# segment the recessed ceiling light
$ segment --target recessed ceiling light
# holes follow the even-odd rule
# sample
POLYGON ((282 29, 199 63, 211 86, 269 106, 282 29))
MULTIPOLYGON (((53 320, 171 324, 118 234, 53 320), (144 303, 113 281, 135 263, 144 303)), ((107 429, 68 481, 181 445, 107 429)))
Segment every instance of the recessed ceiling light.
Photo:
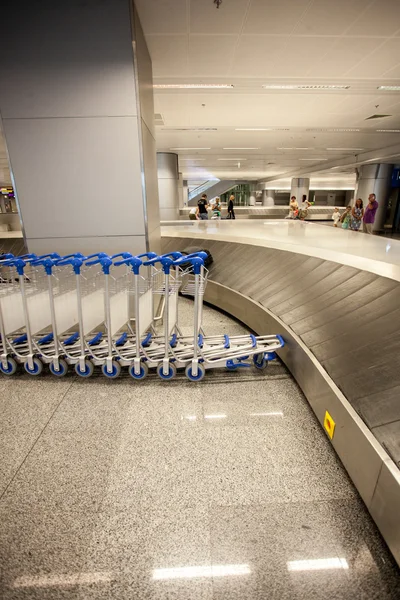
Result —
POLYGON ((289 147, 279 147, 276 149, 281 150, 292 150, 295 148, 289 147))
POLYGON ((235 86, 231 84, 153 84, 153 88, 160 89, 230 89, 235 86))
POLYGON ((348 89, 351 87, 348 85, 326 85, 320 84, 322 85, 292 84, 283 85, 279 84, 266 84, 261 86, 265 89, 282 90, 331 90, 344 89, 348 89))
POLYGON ((235 128, 235 131, 272 131, 272 128, 235 128))
POLYGON ((217 128, 207 127, 184 127, 180 128, 162 128, 161 131, 171 132, 172 131, 217 131, 217 128))
POLYGON ((253 147, 234 147, 230 148, 226 147, 227 148, 223 148, 223 150, 259 150, 259 148, 253 147))
POLYGON ((321 161, 325 161, 329 159, 323 158, 301 158, 298 160, 303 161, 314 161, 312 162, 321 161))
POLYGON ((400 133, 400 129, 380 129, 375 131, 377 131, 377 132, 394 133, 400 133))
POLYGON ((180 147, 173 147, 175 148, 170 148, 170 150, 204 150, 209 150, 212 148, 198 148, 180 147))
POLYGON ((365 150, 362 148, 328 148, 325 150, 332 151, 358 151, 365 150))
POLYGON ((400 91, 400 86, 398 85, 385 85, 381 86, 378 86, 377 88, 378 90, 395 91, 400 91))
POLYGON ((308 132, 354 132, 358 132, 361 130, 357 128, 309 128, 305 130, 308 132))

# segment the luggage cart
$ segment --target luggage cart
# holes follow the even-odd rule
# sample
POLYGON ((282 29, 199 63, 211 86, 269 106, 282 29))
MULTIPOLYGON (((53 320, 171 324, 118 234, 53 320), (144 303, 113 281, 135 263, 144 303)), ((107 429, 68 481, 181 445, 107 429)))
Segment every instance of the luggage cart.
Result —
POLYGON ((176 367, 185 367, 185 373, 190 381, 199 381, 205 376, 205 369, 226 367, 230 370, 251 366, 250 359, 257 368, 262 369, 275 357, 275 351, 284 346, 283 338, 279 335, 261 336, 256 336, 252 334, 239 336, 205 336, 202 326, 203 300, 208 273, 204 266, 204 259, 200 252, 196 255, 191 255, 177 259, 173 264, 177 266, 185 262, 190 262, 191 266, 185 273, 187 281, 181 290, 182 294, 193 296, 194 302, 193 338, 181 338, 179 345, 175 348, 170 348, 175 361, 176 367))
POLYGON ((25 270, 28 263, 28 258, 35 259, 37 255, 29 255, 24 260, 20 258, 12 258, 3 262, 2 266, 7 269, 7 283, 0 293, 0 325, 2 345, 1 364, 0 368, 3 373, 9 375, 15 373, 18 363, 22 363, 26 371, 32 375, 39 375, 43 368, 43 362, 35 355, 32 331, 37 331, 42 322, 43 298, 43 292, 38 286, 37 278, 26 279, 25 270))

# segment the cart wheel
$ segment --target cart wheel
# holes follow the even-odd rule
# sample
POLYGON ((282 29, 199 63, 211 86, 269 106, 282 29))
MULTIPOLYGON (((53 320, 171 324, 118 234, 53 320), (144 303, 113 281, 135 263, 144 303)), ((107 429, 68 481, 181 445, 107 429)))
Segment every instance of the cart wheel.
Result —
POLYGON ((64 377, 67 373, 68 369, 68 365, 66 361, 63 359, 59 359, 59 369, 57 370, 54 364, 55 363, 50 363, 49 368, 50 372, 55 376, 60 377, 64 377))
POLYGON ((185 370, 185 373, 187 377, 190 381, 196 382, 202 380, 205 375, 205 369, 203 365, 199 364, 198 367, 197 375, 195 377, 192 373, 192 364, 188 364, 185 370))
POLYGON ((157 368, 157 373, 161 379, 165 380, 169 380, 175 377, 176 373, 176 369, 175 365, 170 363, 169 366, 169 370, 167 375, 166 376, 163 372, 163 366, 161 363, 157 368))
POLYGON ((5 369, 0 361, 0 371, 5 375, 12 375, 16 372, 17 368, 17 364, 15 360, 11 357, 7 359, 7 366, 5 369))
POLYGON ((142 362, 140 366, 140 370, 139 374, 136 374, 134 365, 129 366, 129 373, 133 379, 138 380, 142 380, 147 376, 148 372, 148 367, 147 363, 142 362))
POLYGON ((253 357, 253 362, 256 368, 260 370, 264 369, 268 366, 268 362, 265 358, 263 353, 258 353, 260 354, 255 354, 253 357))
POLYGON ((75 373, 81 377, 86 378, 91 377, 94 371, 94 366, 92 362, 88 360, 85 360, 85 365, 84 370, 81 370, 78 362, 75 366, 75 373))
POLYGON ((107 365, 106 364, 102 365, 102 371, 103 375, 110 379, 114 379, 118 377, 120 375, 121 371, 121 365, 116 361, 112 361, 112 370, 110 373, 107 369, 107 365))
POLYGON ((33 368, 31 369, 27 361, 24 363, 24 367, 27 373, 34 376, 37 376, 42 372, 43 368, 43 363, 38 358, 34 357, 33 360, 33 368))

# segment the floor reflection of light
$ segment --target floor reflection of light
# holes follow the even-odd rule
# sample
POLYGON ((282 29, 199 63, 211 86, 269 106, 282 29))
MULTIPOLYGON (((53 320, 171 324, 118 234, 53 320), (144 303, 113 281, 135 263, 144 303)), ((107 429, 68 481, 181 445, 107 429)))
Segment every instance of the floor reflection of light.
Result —
POLYGON ((212 414, 208 415, 205 415, 204 418, 207 419, 222 419, 227 417, 227 415, 225 414, 212 414))
POLYGON ((250 574, 250 568, 248 564, 237 564, 225 565, 196 566, 179 567, 173 568, 155 569, 153 572, 153 579, 158 580, 191 578, 208 577, 214 577, 233 576, 250 574))
POLYGON ((192 421, 196 420, 197 416, 196 418, 196 415, 188 415, 184 417, 186 419, 190 421, 192 421))
POLYGON ((283 412, 279 411, 275 411, 277 412, 264 412, 254 413, 250 413, 250 416, 283 416, 283 412))
POLYGON ((80 584, 93 584, 97 583, 108 582, 112 580, 112 573, 92 572, 87 573, 57 574, 48 575, 26 576, 22 576, 16 579, 13 583, 13 588, 38 587, 62 587, 80 584))
POLYGON ((349 567, 346 559, 337 557, 332 558, 320 559, 315 559, 292 561, 288 561, 287 566, 289 571, 308 571, 317 570, 340 569, 348 569, 349 567))

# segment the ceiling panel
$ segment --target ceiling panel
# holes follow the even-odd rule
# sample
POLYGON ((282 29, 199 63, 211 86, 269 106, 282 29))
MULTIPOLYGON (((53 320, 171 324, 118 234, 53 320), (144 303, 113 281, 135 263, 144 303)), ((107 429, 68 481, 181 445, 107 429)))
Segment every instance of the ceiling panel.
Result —
POLYGON ((328 48, 327 52, 321 50, 319 62, 314 66, 310 68, 308 75, 318 77, 341 77, 373 51, 384 41, 380 38, 376 39, 370 38, 354 38, 352 39, 338 39, 333 46, 328 48))
POLYGON ((141 23, 145 34, 183 33, 187 33, 187 25, 186 0, 135 0, 135 4, 139 14, 141 23))
POLYGON ((270 70, 275 62, 285 51, 290 38, 287 36, 279 36, 261 35, 257 36, 249 35, 241 35, 235 54, 231 70, 231 74, 237 77, 249 78, 256 77, 267 77, 270 70))
POLYGON ((237 38, 236 35, 213 36, 209 35, 191 35, 189 41, 189 71, 192 76, 216 77, 227 75, 232 59, 237 38))
POLYGON ((359 17, 361 12, 365 9, 366 4, 366 0, 335 0, 334 5, 334 10, 332 10, 332 0, 315 0, 310 8, 303 17, 297 26, 294 32, 295 34, 302 33, 306 34, 331 35, 336 36, 344 34, 351 24, 359 17))
POLYGON ((291 37, 288 41, 285 51, 279 54, 268 73, 269 77, 295 77, 293 78, 305 77, 310 70, 318 64, 320 58, 321 52, 324 53, 328 51, 332 48, 337 38, 307 37, 291 37))
POLYGON ((153 77, 187 77, 189 72, 188 65, 188 54, 187 49, 188 43, 186 35, 148 35, 146 38, 152 62, 153 77))
POLYGON ((217 10, 212 1, 191 0, 190 5, 190 29, 191 33, 217 34, 237 33, 241 30, 243 20, 249 0, 227 0, 217 10))
POLYGON ((350 69, 346 75, 351 77, 355 76, 362 78, 380 78, 389 69, 393 68, 399 64, 400 56, 400 38, 394 38, 388 40, 371 54, 363 59, 363 60, 352 69, 350 69))
POLYGON ((308 5, 311 4, 311 0, 252 0, 244 28, 243 33, 263 34, 267 33, 282 34, 290 34, 303 14, 308 5))
POLYGON ((359 18, 349 29, 347 33, 349 35, 380 36, 384 36, 388 37, 394 34, 400 30, 398 16, 399 4, 398 0, 376 0, 372 5, 366 6, 366 10, 360 14, 359 18))

